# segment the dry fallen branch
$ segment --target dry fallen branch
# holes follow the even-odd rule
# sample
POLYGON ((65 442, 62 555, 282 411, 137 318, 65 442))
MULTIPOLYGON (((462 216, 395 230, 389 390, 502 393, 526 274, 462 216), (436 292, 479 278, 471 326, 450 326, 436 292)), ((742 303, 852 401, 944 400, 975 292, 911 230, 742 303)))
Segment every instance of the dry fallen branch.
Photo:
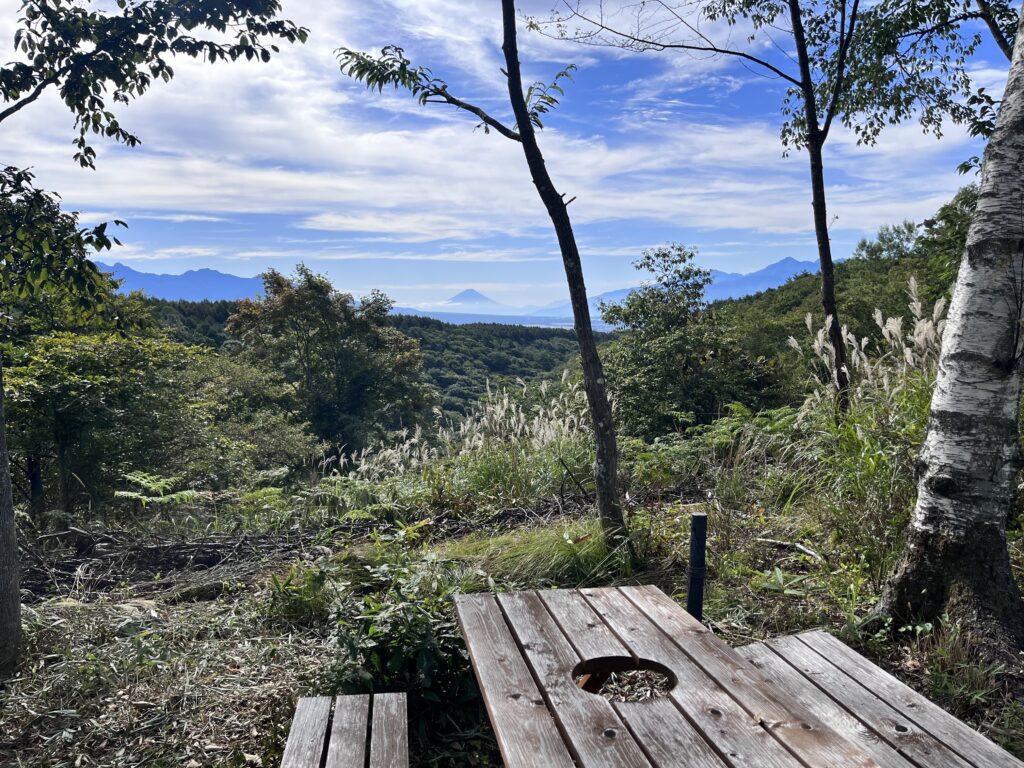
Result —
POLYGON ((769 538, 757 537, 755 541, 772 545, 779 548, 796 550, 806 555, 819 562, 825 562, 826 558, 817 552, 804 545, 797 542, 793 542, 778 540, 769 538))

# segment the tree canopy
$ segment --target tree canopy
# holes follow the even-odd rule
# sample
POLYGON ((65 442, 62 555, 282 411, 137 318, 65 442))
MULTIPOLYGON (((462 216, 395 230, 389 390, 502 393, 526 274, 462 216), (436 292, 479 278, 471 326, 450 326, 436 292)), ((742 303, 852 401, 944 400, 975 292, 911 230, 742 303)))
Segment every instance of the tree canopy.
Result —
POLYGON ((50 87, 57 87, 61 98, 76 119, 75 159, 84 166, 93 167, 96 156, 88 135, 103 135, 133 147, 140 139, 122 124, 109 107, 109 102, 125 104, 144 94, 156 80, 169 81, 175 73, 168 59, 181 55, 213 62, 242 58, 268 61, 278 49, 275 40, 290 42, 305 41, 309 31, 277 16, 281 9, 278 0, 117 0, 116 10, 87 8, 70 0, 25 0, 14 42, 23 59, 0 67, 0 94, 7 106, 0 111, 0 123, 35 101, 50 87), (195 33, 201 31, 217 33, 207 38, 195 33))
POLYGON ((654 276, 652 281, 631 292, 621 303, 601 306, 605 321, 623 329, 605 349, 609 382, 618 406, 620 419, 628 433, 651 440, 699 423, 707 423, 722 415, 729 404, 740 401, 748 405, 760 404, 762 392, 770 386, 770 366, 762 359, 746 354, 735 339, 731 329, 705 308, 704 291, 710 280, 710 273, 693 265, 696 252, 678 244, 647 251, 634 265, 654 276))
POLYGON ((414 426, 428 415, 436 397, 424 378, 421 353, 417 343, 393 327, 387 320, 392 303, 383 293, 375 292, 357 301, 352 295, 335 290, 328 280, 300 264, 293 279, 273 270, 264 274, 264 295, 261 299, 241 301, 226 330, 243 344, 242 355, 272 367, 293 387, 301 403, 301 412, 319 437, 347 451, 357 451, 393 430, 414 426))

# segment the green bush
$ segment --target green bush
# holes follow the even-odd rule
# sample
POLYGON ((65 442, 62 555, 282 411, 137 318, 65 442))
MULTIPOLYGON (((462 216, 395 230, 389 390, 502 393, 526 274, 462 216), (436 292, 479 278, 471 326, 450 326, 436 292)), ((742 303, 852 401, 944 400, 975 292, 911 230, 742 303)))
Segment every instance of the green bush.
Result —
POLYGON ((328 683, 336 691, 351 693, 402 691, 407 694, 414 741, 424 745, 421 751, 444 764, 452 750, 461 754, 489 748, 487 737, 465 737, 466 733, 477 728, 486 718, 454 613, 453 596, 467 580, 461 564, 427 553, 419 544, 416 526, 400 529, 396 535, 378 535, 357 583, 339 603, 335 613, 335 641, 339 652, 329 672, 328 683))

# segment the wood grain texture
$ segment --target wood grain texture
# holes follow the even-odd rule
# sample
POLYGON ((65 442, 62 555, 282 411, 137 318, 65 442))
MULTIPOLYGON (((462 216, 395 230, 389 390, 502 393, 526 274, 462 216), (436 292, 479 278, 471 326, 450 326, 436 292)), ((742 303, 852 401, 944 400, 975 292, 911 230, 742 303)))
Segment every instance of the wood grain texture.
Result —
POLYGON ((920 728, 866 688, 857 683, 840 669, 815 652, 795 637, 775 638, 767 644, 769 649, 851 712, 873 732, 895 746, 905 755, 919 765, 931 768, 970 768, 970 764, 920 728))
POLYGON ((281 768, 320 768, 324 751, 331 708, 331 699, 327 697, 307 697, 299 699, 287 741, 281 768))
POLYGON ((837 639, 823 632, 810 632, 794 637, 847 674, 850 678, 885 701, 902 716, 933 736, 973 765, 983 768, 1024 768, 1023 763, 970 727, 872 663, 837 639))
POLYGON ((581 658, 590 659, 605 657, 630 656, 629 649, 619 640, 577 590, 545 590, 537 593, 581 658))
POLYGON ((539 597, 534 593, 507 593, 498 596, 498 601, 552 713, 575 759, 582 765, 595 768, 650 768, 649 762, 609 702, 603 696, 580 689, 573 679, 573 671, 582 659, 573 648, 539 597))
POLYGON ((370 695, 350 695, 336 697, 327 754, 325 768, 365 768, 367 756, 370 699, 370 695))
POLYGON ((686 718, 672 698, 653 698, 645 701, 635 702, 617 702, 613 705, 654 766, 658 768, 726 768, 727 764, 686 718))
POLYGON ((713 635, 670 598, 653 587, 612 588, 461 596, 456 599, 457 613, 506 768, 579 766, 583 768, 1016 768, 1024 768, 1020 762, 829 635, 813 632, 734 650, 713 635), (613 702, 577 686, 573 672, 591 672, 592 691, 611 669, 631 669, 635 666, 666 671, 675 679, 670 695, 637 702, 613 702))
POLYGON ((637 656, 657 661, 672 671, 678 682, 670 696, 687 718, 730 766, 748 768, 799 768, 802 764, 779 743, 761 724, 761 718, 753 716, 742 708, 710 677, 706 674, 617 589, 582 589, 582 594, 620 640, 637 656))
MULTIPOLYGON (((638 702, 617 702, 612 705, 652 764, 660 768, 724 768, 725 764, 669 697, 638 702)), ((554 590, 539 592, 539 596, 582 658, 588 659, 615 657, 637 657, 622 643, 577 590, 554 590)))
MULTIPOLYGON (((838 733, 868 751, 880 765, 895 768, 915 768, 924 765, 920 762, 914 762, 898 752, 899 745, 924 735, 918 730, 914 734, 912 724, 903 721, 895 712, 890 710, 891 717, 876 723, 870 718, 866 721, 859 719, 859 708, 827 679, 815 674, 808 678, 805 672, 788 662, 765 643, 756 643, 737 649, 738 653, 760 670, 767 679, 811 707, 818 716, 838 733), (885 737, 890 733, 894 735, 890 740, 885 737)), ((933 743, 922 750, 925 755, 936 751, 933 743)), ((881 704, 877 700, 868 703, 881 704)))
POLYGON ((574 763, 557 727, 493 596, 479 594, 457 596, 456 610, 474 670, 506 768, 532 768, 536 766, 573 768, 574 763))
POLYGON ((760 671, 748 664, 728 645, 708 631, 699 631, 696 627, 697 622, 669 597, 654 587, 625 587, 620 591, 673 640, 674 644, 708 675, 721 685, 740 706, 757 719, 790 751, 809 766, 844 766, 848 768, 879 768, 878 764, 866 751, 843 738, 829 727, 808 707, 797 698, 770 683, 760 671))
POLYGON ((407 701, 405 693, 383 693, 373 695, 372 708, 372 723, 370 737, 370 745, 369 768, 409 768, 407 701))

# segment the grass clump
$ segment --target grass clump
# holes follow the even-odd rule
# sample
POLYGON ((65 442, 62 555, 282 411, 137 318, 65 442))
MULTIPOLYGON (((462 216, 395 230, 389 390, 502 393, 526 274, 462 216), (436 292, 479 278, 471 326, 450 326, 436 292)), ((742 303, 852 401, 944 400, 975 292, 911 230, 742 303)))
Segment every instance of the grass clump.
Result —
POLYGON ((442 543, 437 550, 443 557, 469 565, 492 582, 513 588, 578 587, 605 584, 628 573, 629 558, 626 552, 609 548, 597 520, 575 520, 546 526, 520 528, 512 532, 496 536, 478 535, 442 543))

